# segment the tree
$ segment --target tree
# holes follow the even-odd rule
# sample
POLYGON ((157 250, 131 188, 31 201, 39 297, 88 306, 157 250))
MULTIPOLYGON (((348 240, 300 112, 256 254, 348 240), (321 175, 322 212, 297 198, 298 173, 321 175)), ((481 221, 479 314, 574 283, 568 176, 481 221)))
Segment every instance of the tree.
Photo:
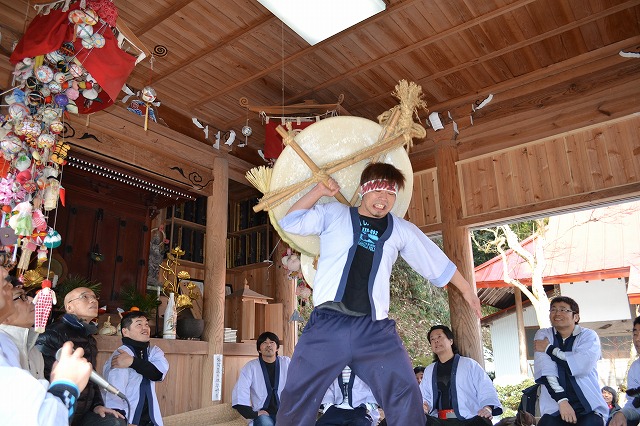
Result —
POLYGON ((481 251, 487 253, 496 253, 501 257, 503 266, 503 281, 516 287, 531 301, 535 310, 538 323, 541 328, 550 326, 548 314, 550 303, 543 286, 543 275, 546 264, 544 254, 545 239, 544 234, 546 219, 540 219, 532 222, 532 233, 528 238, 533 240, 531 244, 534 249, 533 253, 524 248, 517 233, 510 227, 513 225, 502 225, 495 228, 486 228, 481 231, 493 236, 489 238, 478 239, 475 234, 471 234, 475 246, 481 251), (507 252, 508 248, 516 253, 529 267, 531 271, 531 290, 517 278, 511 276, 507 259, 507 252))

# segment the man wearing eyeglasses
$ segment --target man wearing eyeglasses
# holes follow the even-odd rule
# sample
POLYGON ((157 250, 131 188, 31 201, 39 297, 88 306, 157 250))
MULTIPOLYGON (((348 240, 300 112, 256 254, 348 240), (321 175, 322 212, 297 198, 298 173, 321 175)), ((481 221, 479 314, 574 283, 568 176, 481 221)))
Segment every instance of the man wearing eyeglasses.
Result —
POLYGON ((540 411, 542 415, 538 426, 550 426, 576 424, 583 426, 603 426, 608 416, 608 408, 601 394, 597 370, 597 362, 601 357, 600 339, 594 331, 579 326, 579 305, 569 297, 560 296, 552 299, 550 306, 550 320, 552 327, 538 330, 534 338, 535 353, 534 358, 534 375, 536 382, 543 385, 540 397, 540 411))
MULTIPOLYGON (((48 380, 58 349, 67 341, 73 342, 75 348, 81 347, 84 351, 84 356, 95 368, 98 351, 96 341, 93 336, 98 328, 91 322, 98 314, 98 299, 90 288, 80 287, 70 291, 64 298, 64 307, 66 312, 59 320, 47 327, 44 333, 39 336, 36 345, 43 355, 45 364, 44 375, 48 380)), ((127 423, 122 414, 114 410, 106 408, 99 388, 97 384, 90 382, 79 396, 75 412, 70 421, 71 426, 123 426, 127 423)))
POLYGON ((35 343, 38 335, 32 328, 35 322, 34 305, 31 297, 26 295, 21 283, 14 277, 8 276, 14 283, 12 298, 13 304, 13 312, 0 326, 0 334, 8 338, 14 343, 17 353, 21 368, 28 371, 37 379, 44 379, 44 364, 43 357, 39 350, 35 348, 35 343))
MULTIPOLYGON (((36 380, 25 367, 26 363, 19 348, 12 337, 4 331, 0 331, 0 386, 5 392, 0 400, 0 417, 2 424, 51 426, 66 425, 74 409, 77 398, 88 382, 91 366, 83 357, 82 349, 73 350, 71 343, 66 343, 61 352, 60 359, 51 375, 51 383, 41 380, 36 380)), ((33 308, 28 306, 31 302, 24 294, 20 282, 9 276, 1 259, 0 261, 0 323, 22 324, 28 327, 34 323, 33 308)))

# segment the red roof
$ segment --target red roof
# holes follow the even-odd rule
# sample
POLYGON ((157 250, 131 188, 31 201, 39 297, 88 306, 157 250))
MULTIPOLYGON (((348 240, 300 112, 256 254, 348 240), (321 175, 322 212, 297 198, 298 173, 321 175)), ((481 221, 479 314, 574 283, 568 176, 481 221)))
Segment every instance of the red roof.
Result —
MULTIPOLYGON (((640 294, 640 201, 554 216, 550 218, 545 237, 546 241, 544 252, 546 267, 543 275, 545 284, 550 284, 620 277, 629 277, 629 287, 637 286, 640 294)), ((477 287, 502 287, 507 285, 503 280, 503 264, 500 255, 475 268, 475 278, 477 287)), ((509 275, 525 283, 530 283, 531 271, 528 264, 511 250, 506 251, 509 275)), ((532 253, 539 240, 531 237, 521 243, 525 249, 532 253)))

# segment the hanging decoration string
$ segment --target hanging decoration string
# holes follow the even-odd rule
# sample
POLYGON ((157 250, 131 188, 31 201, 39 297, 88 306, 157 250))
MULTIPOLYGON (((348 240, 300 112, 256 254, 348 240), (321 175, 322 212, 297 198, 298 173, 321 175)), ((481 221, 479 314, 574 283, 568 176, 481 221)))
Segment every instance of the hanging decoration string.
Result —
POLYGON ((151 86, 153 71, 153 66, 155 59, 153 53, 150 59, 149 84, 143 88, 141 92, 141 99, 146 103, 145 114, 144 127, 145 133, 148 129, 149 110, 152 106, 152 104, 155 100, 157 96, 155 89, 151 86))

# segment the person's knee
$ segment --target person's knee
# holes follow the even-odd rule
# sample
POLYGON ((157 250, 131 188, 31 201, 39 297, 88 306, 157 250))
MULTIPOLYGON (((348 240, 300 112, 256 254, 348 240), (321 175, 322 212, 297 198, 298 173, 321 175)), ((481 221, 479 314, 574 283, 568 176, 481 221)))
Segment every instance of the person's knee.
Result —
POLYGON ((253 426, 275 426, 275 421, 271 416, 267 415, 262 415, 257 417, 257 418, 253 420, 253 426))
POLYGON ((361 417, 357 419, 353 419, 355 420, 350 424, 353 426, 372 426, 373 422, 371 418, 372 417, 366 416, 368 417, 361 417))
POLYGON ((127 421, 124 419, 117 418, 114 416, 106 415, 102 420, 102 421, 99 426, 127 426, 127 421))

